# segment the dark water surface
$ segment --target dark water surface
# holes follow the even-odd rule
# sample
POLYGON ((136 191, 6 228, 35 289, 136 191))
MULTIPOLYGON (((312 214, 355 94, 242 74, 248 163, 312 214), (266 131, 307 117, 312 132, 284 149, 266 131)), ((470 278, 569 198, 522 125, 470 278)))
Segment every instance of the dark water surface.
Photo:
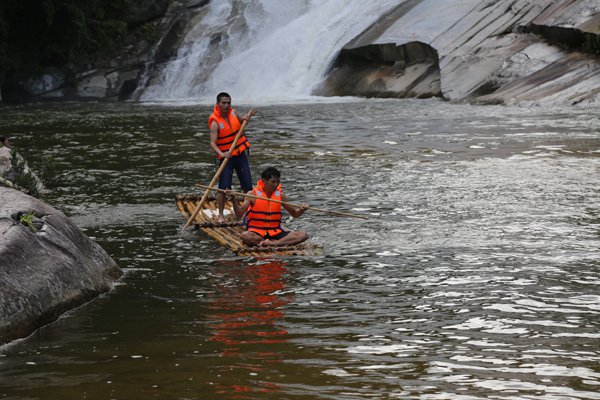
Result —
POLYGON ((273 164, 282 170, 284 188, 292 199, 316 206, 371 215, 368 221, 309 212, 288 226, 306 230, 325 248, 323 257, 263 260, 236 257, 197 231, 180 232, 184 221, 173 203, 177 193, 194 192, 194 182, 209 183, 215 171, 205 123, 210 107, 125 104, 55 104, 0 108, 0 131, 18 136, 14 142, 35 170, 51 159, 56 179, 43 199, 65 213, 109 252, 126 273, 112 292, 72 312, 28 338, 0 348, 0 399, 600 399, 600 116, 595 109, 476 107, 432 101, 383 101, 258 106, 259 114, 251 121, 252 165, 255 181, 263 167, 273 164))

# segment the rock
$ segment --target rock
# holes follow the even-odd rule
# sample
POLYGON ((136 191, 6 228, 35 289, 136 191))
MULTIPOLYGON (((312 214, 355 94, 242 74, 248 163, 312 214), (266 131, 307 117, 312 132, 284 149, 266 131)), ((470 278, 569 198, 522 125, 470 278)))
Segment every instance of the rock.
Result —
POLYGON ((120 100, 126 100, 130 98, 134 93, 137 88, 138 84, 138 79, 131 79, 129 80, 125 80, 121 86, 121 87, 117 96, 119 101, 120 100))
POLYGON ((314 94, 328 96, 400 97, 415 97, 419 98, 438 97, 442 95, 440 87, 440 73, 437 52, 427 44, 419 42, 411 42, 398 46, 392 44, 371 45, 350 49, 344 49, 338 58, 334 69, 324 84, 314 94))
POLYGON ((485 103, 553 102, 558 103, 592 103, 598 101, 600 90, 600 61, 594 55, 581 53, 587 44, 599 43, 600 3, 594 0, 502 0, 490 2, 475 0, 407 0, 382 17, 374 24, 343 47, 326 79, 317 94, 401 97, 441 96, 449 100, 485 103), (437 54, 438 61, 433 57, 421 57, 406 48, 417 47, 425 54, 437 54), (393 60, 383 56, 384 49, 396 48, 393 60), (378 52, 380 57, 366 56, 378 52), (395 65, 406 66, 403 70, 395 65))
POLYGON ((77 87, 77 96, 85 98, 102 98, 106 97, 107 91, 109 86, 108 79, 103 75, 93 75, 85 78, 78 82, 77 87))
POLYGON ((139 0, 133 3, 131 14, 129 17, 129 24, 133 26, 138 26, 144 23, 164 16, 169 6, 170 0, 139 0))
POLYGON ((47 71, 37 78, 30 78, 23 85, 26 91, 33 97, 57 90, 64 85, 66 80, 64 72, 54 69, 48 69, 47 71))
POLYGON ((206 6, 211 1, 209 0, 183 0, 182 2, 185 8, 198 8, 206 6))
POLYGON ((2 177, 2 184, 5 186, 14 187, 28 194, 30 194, 36 197, 45 190, 44 184, 40 178, 29 166, 25 159, 17 152, 16 152, 5 147, 0 148, 0 160, 3 159, 2 154, 6 160, 7 153, 9 156, 7 165, 5 161, 4 167, 0 167, 0 177, 2 177))
POLYGON ((42 97, 50 97, 52 93, 58 92, 64 85, 66 81, 66 77, 65 72, 55 68, 49 68, 41 74, 35 75, 30 75, 17 72, 13 72, 7 73, 5 82, 1 89, 5 101, 13 102, 28 101, 42 97))
POLYGON ((0 148, 0 176, 3 177, 11 169, 12 165, 12 161, 13 153, 12 151, 9 147, 3 146, 1 147, 0 148))
POLYGON ((550 64, 544 68, 527 76, 513 81, 490 94, 480 97, 476 100, 481 103, 524 104, 529 103, 534 104, 554 102, 572 104, 597 104, 600 94, 600 64, 590 62, 588 57, 580 53, 571 53, 550 64))
POLYGON ((154 57, 154 61, 160 63, 176 57, 179 48, 184 38, 189 18, 186 12, 186 17, 179 17, 173 22, 166 35, 162 39, 154 57))
POLYGON ((64 214, 36 199, 13 189, 0 187, 0 343, 5 343, 15 339, 28 336, 38 328, 57 319, 61 314, 82 304, 111 289, 113 284, 122 274, 121 270, 106 252, 77 228, 64 214), (19 217, 29 215, 31 224, 19 223, 19 217))

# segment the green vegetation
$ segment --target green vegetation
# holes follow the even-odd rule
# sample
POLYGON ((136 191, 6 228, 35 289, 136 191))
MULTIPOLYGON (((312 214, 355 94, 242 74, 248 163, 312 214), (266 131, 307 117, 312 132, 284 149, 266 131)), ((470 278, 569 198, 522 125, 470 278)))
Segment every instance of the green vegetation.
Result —
POLYGON ((133 32, 136 38, 149 41, 150 42, 154 42, 159 39, 159 34, 160 32, 159 27, 159 23, 154 21, 150 21, 143 24, 135 29, 133 32))
MULTIPOLYGON (((41 181, 29 168, 25 160, 13 149, 13 155, 11 159, 11 169, 7 171, 6 176, 2 177, 14 185, 15 188, 24 192, 36 198, 40 196, 41 181)), ((52 169, 51 163, 43 162, 43 169, 45 174, 49 174, 52 169)))
POLYGON ((34 213, 30 212, 30 213, 20 215, 19 220, 19 222, 23 225, 27 226, 33 233, 37 232, 37 229, 33 223, 33 218, 35 217, 34 213))
POLYGON ((133 29, 145 21, 140 20, 139 10, 149 7, 150 2, 146 0, 20 0, 0 2, 0 81, 6 72, 13 71, 28 73, 37 73, 44 67, 74 65, 90 59, 100 50, 114 48, 119 45, 129 29, 133 29))

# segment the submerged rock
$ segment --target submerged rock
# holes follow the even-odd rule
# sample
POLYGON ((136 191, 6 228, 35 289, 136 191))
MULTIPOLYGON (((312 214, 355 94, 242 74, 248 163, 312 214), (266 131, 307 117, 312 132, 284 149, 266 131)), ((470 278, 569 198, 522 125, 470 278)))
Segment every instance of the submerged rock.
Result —
POLYGON ((89 238, 62 213, 34 198, 14 189, 0 187, 0 343, 5 343, 18 338, 26 337, 40 327, 55 320, 63 313, 82 304, 111 289, 113 282, 122 275, 121 270, 108 254, 96 243, 89 238))

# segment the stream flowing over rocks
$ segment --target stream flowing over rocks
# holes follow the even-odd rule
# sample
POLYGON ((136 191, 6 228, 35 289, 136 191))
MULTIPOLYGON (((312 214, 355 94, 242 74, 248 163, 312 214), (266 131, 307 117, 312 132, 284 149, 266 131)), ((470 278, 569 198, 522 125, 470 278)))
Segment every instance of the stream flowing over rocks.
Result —
POLYGON ((443 98, 454 101, 510 104, 514 103, 587 104, 597 102, 600 85, 599 37, 600 3, 592 0, 502 0, 482 2, 478 0, 390 0, 372 4, 355 1, 326 1, 311 5, 300 2, 284 7, 271 0, 248 3, 234 0, 220 2, 189 0, 165 3, 152 15, 158 32, 155 42, 128 43, 118 54, 103 56, 78 73, 74 85, 69 86, 61 68, 50 69, 39 77, 20 82, 17 89, 4 87, 2 92, 5 99, 93 99, 163 101, 212 98, 217 85, 236 90, 237 98, 339 96, 443 98), (215 73, 228 70, 229 77, 215 73))
POLYGON ((19 338, 26 337, 40 327, 57 319, 61 314, 86 302, 111 289, 113 284, 122 274, 121 270, 110 256, 97 244, 89 238, 72 222, 62 213, 38 200, 14 189, 0 187, 0 344, 19 338))

